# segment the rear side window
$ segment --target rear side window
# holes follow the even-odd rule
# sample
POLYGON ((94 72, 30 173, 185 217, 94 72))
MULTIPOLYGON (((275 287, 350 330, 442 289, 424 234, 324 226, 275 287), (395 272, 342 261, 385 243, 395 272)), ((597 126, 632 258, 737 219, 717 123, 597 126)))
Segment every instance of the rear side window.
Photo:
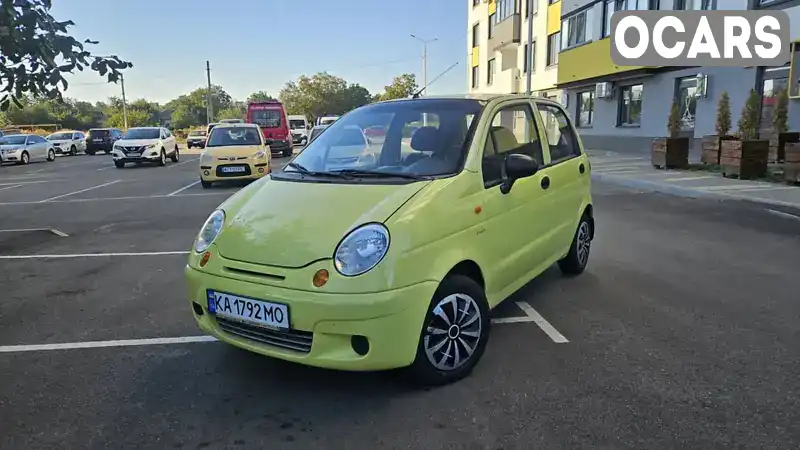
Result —
POLYGON ((551 159, 551 165, 580 155, 580 149, 576 135, 563 110, 559 107, 547 104, 537 104, 545 128, 545 132, 549 146, 551 159))

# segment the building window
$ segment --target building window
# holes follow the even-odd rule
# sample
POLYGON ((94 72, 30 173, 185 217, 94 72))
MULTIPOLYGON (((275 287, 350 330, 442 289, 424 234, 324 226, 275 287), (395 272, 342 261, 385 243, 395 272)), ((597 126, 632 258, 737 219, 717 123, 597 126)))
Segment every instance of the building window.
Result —
POLYGON ((621 88, 619 104, 619 126, 639 126, 641 122, 642 102, 643 85, 639 85, 625 86, 621 88))
POLYGON ((562 43, 564 49, 584 43, 591 40, 592 34, 593 12, 593 7, 571 16, 562 21, 561 32, 565 38, 562 43))
POLYGON ((475 23, 477 24, 473 25, 472 32, 472 47, 478 47, 479 45, 479 23, 475 23))
POLYGON ((762 100, 760 120, 760 130, 771 130, 774 113, 774 108, 778 95, 780 91, 789 88, 789 66, 781 66, 783 67, 768 68, 764 69, 762 85, 762 100))
MULTIPOLYGON (((680 0, 680 7, 675 9, 688 10, 717 10, 717 0, 680 0)), ((763 0, 761 3, 764 4, 763 0)))
POLYGON ((488 39, 492 39, 494 33, 496 14, 490 14, 488 18, 488 31, 487 29, 488 35, 488 39))
POLYGON ((588 127, 592 126, 594 109, 594 91, 586 91, 577 93, 577 127, 588 127))
POLYGON ((480 4, 480 0, 472 0, 472 4, 474 8, 475 7, 479 5, 480 4))
POLYGON ((492 85, 493 83, 494 76, 496 71, 496 60, 493 58, 488 61, 487 69, 487 85, 492 85))
POLYGON ((526 17, 537 13, 538 11, 538 0, 525 0, 526 7, 524 12, 526 15, 526 17))
POLYGON ((547 49, 547 66, 557 65, 558 61, 558 56, 560 40, 560 32, 558 32, 548 36, 547 49))
POLYGON ((677 81, 677 101, 683 130, 693 130, 695 127, 695 119, 697 102, 696 95, 698 87, 696 77, 679 78, 677 81))
POLYGON ((536 63, 536 41, 534 40, 531 47, 531 55, 528 54, 528 48, 527 44, 524 45, 523 50, 523 73, 527 73, 529 61, 528 57, 530 56, 531 66, 532 64, 532 70, 535 71, 536 63))
POLYGON ((496 0, 496 19, 497 23, 501 22, 515 14, 519 13, 519 8, 517 0, 496 0))
POLYGON ((615 11, 632 10, 659 10, 659 0, 605 0, 603 7, 603 22, 602 37, 609 37, 611 30, 611 17, 615 11))
POLYGON ((479 86, 479 66, 474 66, 473 68, 472 66, 471 82, 472 88, 478 88, 479 86))

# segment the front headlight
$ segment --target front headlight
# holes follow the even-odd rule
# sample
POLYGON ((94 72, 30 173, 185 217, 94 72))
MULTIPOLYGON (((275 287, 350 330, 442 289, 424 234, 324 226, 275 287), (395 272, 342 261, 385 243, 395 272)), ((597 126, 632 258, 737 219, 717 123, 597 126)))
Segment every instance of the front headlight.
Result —
POLYGON ((225 218, 225 214, 223 210, 215 210, 208 218, 199 232, 195 242, 194 249, 197 253, 201 253, 207 250, 222 230, 225 218))
POLYGON ((200 160, 201 165, 206 165, 211 163, 213 159, 212 157, 209 153, 205 151, 201 153, 200 160))
POLYGON ((146 149, 151 149, 156 147, 158 145, 156 144, 150 144, 145 146, 146 149))
POLYGON ((385 226, 375 223, 364 225, 350 232, 338 245, 334 254, 334 264, 338 272, 345 276, 357 276, 370 270, 382 260, 388 249, 390 241, 389 233, 385 226))
POLYGON ((264 151, 257 151, 252 157, 256 159, 261 159, 266 157, 266 152, 264 151))

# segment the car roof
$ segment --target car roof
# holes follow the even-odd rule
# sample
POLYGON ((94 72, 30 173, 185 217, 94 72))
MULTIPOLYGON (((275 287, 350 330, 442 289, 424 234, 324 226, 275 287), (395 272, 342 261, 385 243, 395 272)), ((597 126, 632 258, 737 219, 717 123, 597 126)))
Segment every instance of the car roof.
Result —
POLYGON ((27 136, 36 135, 32 133, 16 133, 14 134, 7 134, 2 137, 6 137, 23 136, 27 136))
POLYGON ((258 128, 258 125, 253 123, 220 123, 215 126, 215 130, 217 128, 258 128))
POLYGON ((400 102, 407 101, 422 101, 435 100, 458 99, 475 100, 487 103, 495 100, 500 101, 504 100, 523 99, 528 99, 533 100, 539 103, 561 106, 559 102, 548 99, 544 97, 533 96, 529 96, 525 94, 511 94, 489 93, 474 93, 472 94, 440 95, 415 98, 402 98, 383 101, 378 103, 400 102))

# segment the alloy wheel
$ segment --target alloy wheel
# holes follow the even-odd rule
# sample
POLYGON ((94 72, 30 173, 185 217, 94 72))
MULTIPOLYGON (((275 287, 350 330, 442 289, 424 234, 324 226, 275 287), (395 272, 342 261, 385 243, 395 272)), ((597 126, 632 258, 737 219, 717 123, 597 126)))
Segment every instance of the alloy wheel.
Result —
POLYGON ((580 265, 585 266, 588 262, 589 255, 590 251, 591 239, 590 226, 586 221, 582 221, 579 227, 577 238, 577 258, 580 265))
POLYGON ((467 294, 457 293, 447 296, 438 302, 432 311, 433 316, 424 330, 423 343, 426 355, 430 363, 439 370, 446 371, 452 371, 462 366, 471 358, 477 347, 481 337, 481 313, 475 300, 467 294))

